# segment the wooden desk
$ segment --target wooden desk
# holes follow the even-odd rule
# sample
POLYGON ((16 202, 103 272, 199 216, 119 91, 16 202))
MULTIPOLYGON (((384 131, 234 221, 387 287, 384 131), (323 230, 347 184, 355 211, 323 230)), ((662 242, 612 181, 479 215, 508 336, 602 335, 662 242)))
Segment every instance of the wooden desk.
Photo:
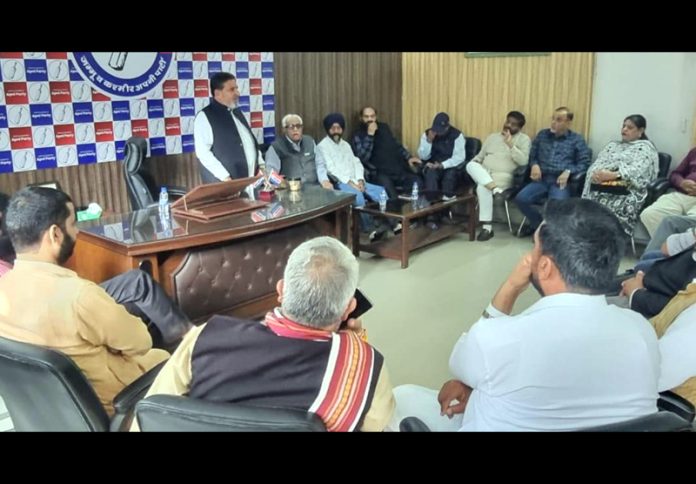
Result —
POLYGON ((143 265, 188 315, 195 321, 206 319, 213 314, 231 314, 243 317, 258 317, 276 305, 275 285, 282 276, 288 254, 300 243, 315 236, 330 234, 348 245, 351 204, 355 195, 323 189, 317 186, 305 186, 298 196, 286 190, 277 191, 273 203, 258 210, 227 216, 207 223, 171 216, 171 227, 163 226, 156 207, 79 223, 79 232, 74 254, 67 265, 83 277, 97 283, 143 265))

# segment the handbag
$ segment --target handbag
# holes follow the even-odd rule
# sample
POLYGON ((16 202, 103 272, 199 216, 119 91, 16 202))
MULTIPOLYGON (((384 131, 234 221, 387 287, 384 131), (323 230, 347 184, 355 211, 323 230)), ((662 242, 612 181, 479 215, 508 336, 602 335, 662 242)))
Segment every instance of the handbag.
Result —
POLYGON ((614 194, 619 195, 629 195, 628 184, 623 180, 615 180, 601 183, 591 183, 590 188, 591 191, 595 191, 614 194))

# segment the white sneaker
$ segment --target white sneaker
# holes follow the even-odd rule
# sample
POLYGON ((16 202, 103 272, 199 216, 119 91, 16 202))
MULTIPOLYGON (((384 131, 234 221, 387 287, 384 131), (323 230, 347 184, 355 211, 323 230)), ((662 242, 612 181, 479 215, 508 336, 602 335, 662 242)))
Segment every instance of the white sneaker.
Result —
POLYGON ((401 221, 394 226, 393 231, 394 234, 397 234, 401 232, 403 227, 401 221))
POLYGON ((443 194, 442 196, 442 200, 445 201, 449 201, 454 200, 458 197, 454 196, 449 197, 443 194))

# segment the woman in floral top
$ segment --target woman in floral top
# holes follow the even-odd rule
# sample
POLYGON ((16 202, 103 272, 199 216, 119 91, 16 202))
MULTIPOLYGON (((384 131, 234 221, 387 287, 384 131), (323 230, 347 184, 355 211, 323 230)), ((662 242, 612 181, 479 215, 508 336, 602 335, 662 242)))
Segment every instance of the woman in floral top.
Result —
POLYGON ((634 114, 625 118, 621 132, 622 140, 609 142, 600 153, 588 170, 582 197, 594 200, 610 209, 619 219, 624 230, 631 237, 640 212, 647 197, 647 185, 658 176, 658 153, 655 147, 645 134, 646 120, 641 114, 634 114), (592 188, 598 184, 616 184, 616 191, 604 191, 592 188), (624 186, 625 190, 620 189, 624 186))

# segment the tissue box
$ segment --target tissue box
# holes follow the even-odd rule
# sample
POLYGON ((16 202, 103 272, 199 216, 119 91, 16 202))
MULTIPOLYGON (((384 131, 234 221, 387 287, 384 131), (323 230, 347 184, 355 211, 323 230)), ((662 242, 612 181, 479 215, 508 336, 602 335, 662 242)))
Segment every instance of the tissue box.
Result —
POLYGON ((90 203, 86 210, 79 211, 76 213, 78 222, 81 221, 92 220, 99 219, 102 213, 102 208, 96 203, 90 203))
POLYGON ((88 210, 84 210, 77 212, 77 222, 83 221, 99 219, 101 215, 101 212, 95 213, 88 210))

